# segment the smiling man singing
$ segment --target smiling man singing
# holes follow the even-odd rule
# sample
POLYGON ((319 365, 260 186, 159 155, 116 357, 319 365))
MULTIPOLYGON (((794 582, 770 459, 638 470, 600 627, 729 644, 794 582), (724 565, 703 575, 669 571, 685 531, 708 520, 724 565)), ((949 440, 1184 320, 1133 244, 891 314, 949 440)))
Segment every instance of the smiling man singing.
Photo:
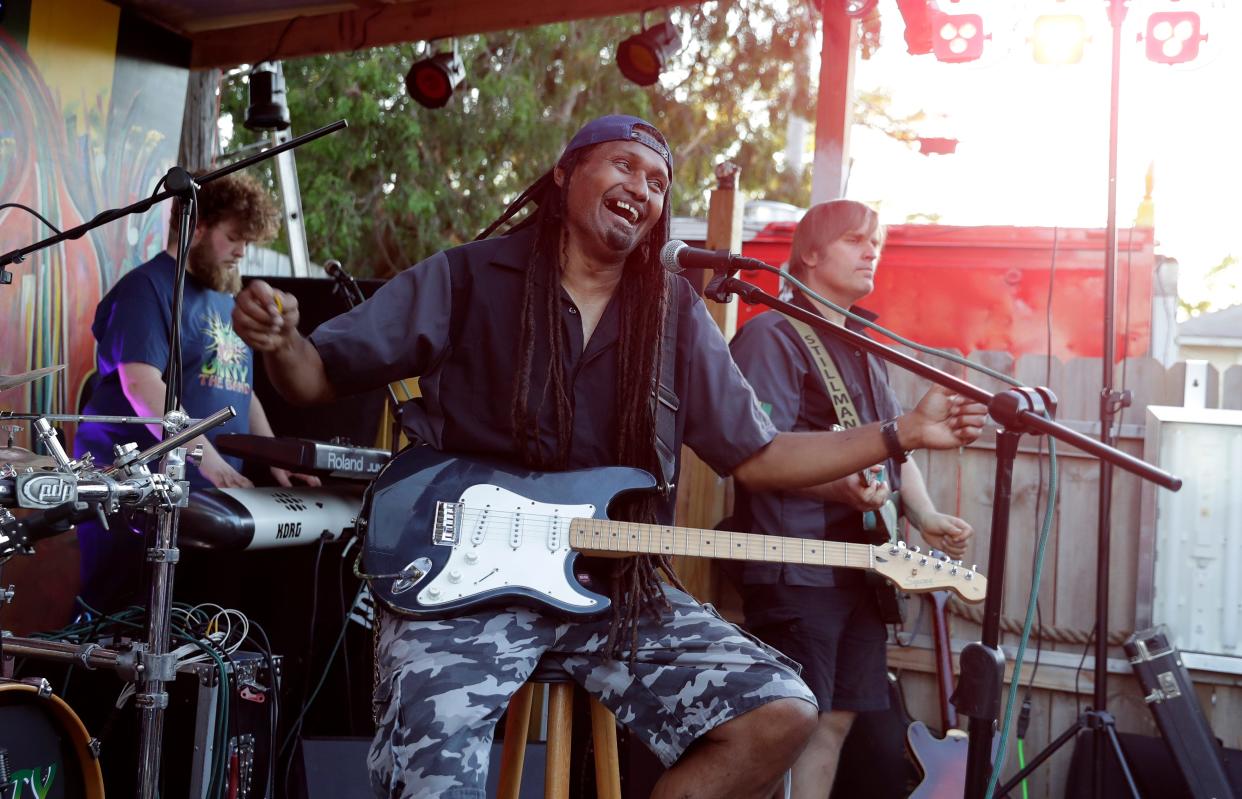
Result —
MULTIPOLYGON (((239 296, 233 322, 240 336, 264 355, 268 375, 291 401, 317 402, 418 375, 423 396, 404 410, 403 421, 412 438, 441 450, 508 461, 541 471, 624 464, 673 478, 683 442, 717 470, 760 488, 817 484, 882 459, 887 447, 877 426, 842 434, 778 435, 728 354, 724 339, 689 283, 662 270, 658 253, 668 237, 672 155, 656 128, 635 117, 606 116, 587 123, 570 141, 554 168, 516 200, 501 222, 532 200, 538 207, 503 235, 441 252, 398 275, 365 304, 301 338, 296 299, 255 281, 239 296)), ((529 607, 507 605, 431 621, 405 617, 391 608, 381 616, 378 644, 377 734, 369 759, 377 797, 482 798, 494 728, 507 703, 543 656, 552 657, 648 745, 669 768, 653 792, 656 797, 758 797, 770 793, 816 726, 814 697, 787 663, 678 589, 664 557, 643 555, 587 565, 600 591, 613 595, 613 617, 572 623, 529 607)), ((954 447, 977 436, 983 409, 936 392, 900 421, 902 446, 954 447)), ((611 514, 631 521, 671 523, 674 499, 670 491, 631 499, 611 514)))

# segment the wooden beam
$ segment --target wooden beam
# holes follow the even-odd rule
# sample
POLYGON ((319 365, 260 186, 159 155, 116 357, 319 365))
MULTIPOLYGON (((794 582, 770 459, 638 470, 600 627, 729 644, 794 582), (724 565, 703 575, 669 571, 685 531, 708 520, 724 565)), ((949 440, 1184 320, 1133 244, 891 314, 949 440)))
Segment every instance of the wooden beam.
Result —
POLYGON ((357 50, 377 46, 536 26, 568 20, 617 16, 652 9, 699 4, 694 0, 531 0, 521 3, 492 0, 416 0, 387 4, 374 8, 297 17, 281 21, 267 21, 226 29, 205 31, 193 36, 192 68, 231 67, 239 64, 357 50))
POLYGON ((850 132, 853 120, 853 85, 855 54, 858 48, 859 25, 857 20, 847 16, 841 8, 824 3, 821 64, 816 113, 815 142, 812 181, 812 204, 843 198, 848 180, 850 132))

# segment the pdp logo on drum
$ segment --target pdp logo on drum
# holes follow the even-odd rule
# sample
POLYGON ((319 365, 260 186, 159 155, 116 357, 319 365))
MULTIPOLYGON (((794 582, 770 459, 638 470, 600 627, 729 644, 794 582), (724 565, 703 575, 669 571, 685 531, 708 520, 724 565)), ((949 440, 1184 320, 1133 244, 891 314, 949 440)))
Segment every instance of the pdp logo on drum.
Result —
POLYGON ((16 475, 16 487, 18 506, 27 508, 52 508, 76 500, 77 479, 75 475, 57 472, 45 472, 43 473, 29 473, 16 475))

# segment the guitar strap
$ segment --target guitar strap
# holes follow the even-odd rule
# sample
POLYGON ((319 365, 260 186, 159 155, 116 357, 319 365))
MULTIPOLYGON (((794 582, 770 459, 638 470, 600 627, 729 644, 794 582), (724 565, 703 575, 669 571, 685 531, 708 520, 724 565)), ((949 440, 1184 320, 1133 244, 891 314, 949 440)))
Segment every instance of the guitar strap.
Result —
MULTIPOLYGON (((788 315, 781 314, 792 326, 807 349, 819 371, 835 410, 839 425, 845 429, 859 426, 860 418, 835 362, 824 346, 815 330, 804 321, 788 315)), ((889 500, 879 510, 890 536, 896 536, 898 510, 895 502, 889 500)), ((874 530, 876 522, 875 512, 870 511, 864 514, 864 526, 874 530)))
POLYGON ((675 384, 677 331, 679 316, 675 290, 670 280, 666 291, 670 294, 661 345, 660 361, 652 399, 654 406, 656 438, 655 445, 660 468, 658 477, 661 494, 666 498, 671 495, 676 462, 676 413, 679 407, 679 399, 673 388, 675 384))

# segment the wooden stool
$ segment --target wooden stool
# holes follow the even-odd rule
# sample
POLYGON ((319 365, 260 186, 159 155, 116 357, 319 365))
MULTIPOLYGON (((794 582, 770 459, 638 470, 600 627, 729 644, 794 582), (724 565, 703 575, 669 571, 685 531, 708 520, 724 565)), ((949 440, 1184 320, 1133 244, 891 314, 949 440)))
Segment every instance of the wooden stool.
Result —
MULTIPOLYGON (((570 759, 572 736, 572 707, 575 684, 569 674, 555 661, 542 659, 526 682, 510 700, 505 730, 498 782, 497 799, 518 799, 532 704, 532 687, 534 683, 546 684, 548 692, 548 723, 544 799, 568 799, 570 788, 570 759)), ((621 799, 615 715, 592 696, 590 702, 597 794, 600 799, 621 799)))

